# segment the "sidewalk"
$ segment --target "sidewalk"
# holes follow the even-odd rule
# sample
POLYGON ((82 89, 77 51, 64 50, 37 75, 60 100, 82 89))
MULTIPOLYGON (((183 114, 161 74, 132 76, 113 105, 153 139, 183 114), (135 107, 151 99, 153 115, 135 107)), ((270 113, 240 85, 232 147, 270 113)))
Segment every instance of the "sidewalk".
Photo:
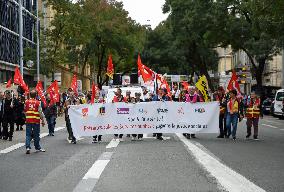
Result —
MULTIPOLYGON (((16 144, 21 143, 25 143, 25 125, 23 131, 14 131, 13 140, 13 141, 4 140, 0 139, 0 151, 9 147, 16 144)), ((56 121, 56 126, 54 127, 65 127, 65 122, 64 117, 58 117, 56 121)), ((48 131, 47 124, 43 127, 41 127, 41 133, 48 133, 48 131)), ((15 124, 15 128, 16 130, 16 126, 15 124)), ((46 119, 45 122, 46 124, 46 119)))

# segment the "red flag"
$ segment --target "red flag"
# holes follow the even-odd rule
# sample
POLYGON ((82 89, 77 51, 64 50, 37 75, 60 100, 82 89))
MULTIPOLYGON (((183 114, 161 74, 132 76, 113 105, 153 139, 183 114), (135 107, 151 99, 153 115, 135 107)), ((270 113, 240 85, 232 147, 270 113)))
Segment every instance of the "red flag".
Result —
POLYGON ((92 87, 92 91, 91 104, 94 104, 96 93, 97 88, 95 84, 94 83, 93 81, 92 87))
POLYGON ((186 81, 182 82, 181 84, 185 90, 188 90, 189 86, 188 82, 184 82, 186 81))
POLYGON ((16 65, 14 77, 14 82, 15 84, 22 85, 23 81, 23 80, 22 76, 18 67, 16 65))
POLYGON ((59 102, 60 97, 59 92, 58 84, 56 80, 49 86, 49 89, 48 87, 47 91, 50 95, 51 101, 52 103, 56 103, 59 102))
POLYGON ((155 73, 155 72, 151 70, 151 69, 144 65, 143 65, 139 54, 138 57, 137 62, 138 68, 138 72, 139 76, 141 73, 144 82, 152 81, 154 79, 155 73))
POLYGON ((39 80, 36 86, 36 91, 37 91, 39 96, 40 96, 41 101, 43 102, 45 108, 47 105, 46 98, 45 97, 43 88, 41 80, 40 82, 39 80))
POLYGON ((164 78, 160 87, 162 88, 166 88, 168 93, 168 94, 172 94, 171 93, 170 87, 168 83, 164 78))
POLYGON ((235 71, 233 71, 232 76, 229 82, 227 89, 230 91, 234 89, 237 90, 238 94, 241 93, 240 88, 238 81, 238 78, 235 71))
POLYGON ((108 75, 112 80, 113 78, 114 70, 114 66, 112 61, 112 57, 113 56, 109 55, 107 68, 107 72, 106 75, 108 75))
POLYGON ((76 96, 78 92, 77 89, 78 91, 77 87, 78 88, 77 82, 77 78, 76 74, 74 74, 72 80, 71 85, 71 89, 75 92, 76 96))
POLYGON ((7 83, 6 88, 10 88, 12 84, 12 76, 7 83))
POLYGON ((15 70, 14 79, 14 83, 20 85, 23 89, 24 90, 26 95, 29 93, 29 88, 24 81, 20 71, 18 67, 16 66, 15 70))

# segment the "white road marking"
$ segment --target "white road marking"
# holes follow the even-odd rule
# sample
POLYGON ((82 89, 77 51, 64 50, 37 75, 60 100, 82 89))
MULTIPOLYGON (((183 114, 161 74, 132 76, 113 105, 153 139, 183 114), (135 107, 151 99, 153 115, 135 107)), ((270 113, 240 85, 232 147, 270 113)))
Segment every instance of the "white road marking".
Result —
POLYGON ((100 176, 107 165, 110 161, 111 160, 97 160, 93 165, 88 171, 83 178, 84 179, 99 179, 100 177, 100 176))
POLYGON ((264 124, 261 125, 269 127, 276 129, 278 129, 278 127, 270 125, 264 124))
POLYGON ((15 150, 21 147, 25 146, 25 143, 20 143, 13 145, 5 149, 0 151, 0 154, 5 154, 15 150))
POLYGON ((117 147, 120 142, 120 141, 116 139, 112 139, 108 145, 105 147, 108 148, 106 149, 113 148, 117 147))
MULTIPOLYGON (((95 187, 96 184, 107 165, 110 161, 113 152, 104 152, 95 162, 82 179, 77 185, 74 189, 73 192, 83 192, 81 191, 88 192, 92 192, 95 187)), ((107 144, 106 148, 114 148, 118 146, 120 140, 112 139, 108 145, 107 144)))
MULTIPOLYGON (((22 147, 25 146, 25 143, 18 143, 16 144, 11 146, 7 148, 0 151, 0 154, 6 154, 22 147)), ((47 133, 41 133, 40 136, 40 138, 43 138, 47 136, 49 134, 47 133)), ((59 131, 63 129, 65 129, 65 127, 57 127, 59 128, 55 128, 55 132, 59 131)))
POLYGON ((231 192, 241 192, 239 191, 253 192, 257 191, 258 192, 265 192, 265 190, 264 190, 247 179, 227 166, 221 163, 220 161, 213 157, 211 155, 204 151, 187 139, 181 134, 176 134, 179 138, 186 146, 188 149, 196 159, 205 169, 208 172, 214 177, 215 177, 217 181, 226 191, 231 192))

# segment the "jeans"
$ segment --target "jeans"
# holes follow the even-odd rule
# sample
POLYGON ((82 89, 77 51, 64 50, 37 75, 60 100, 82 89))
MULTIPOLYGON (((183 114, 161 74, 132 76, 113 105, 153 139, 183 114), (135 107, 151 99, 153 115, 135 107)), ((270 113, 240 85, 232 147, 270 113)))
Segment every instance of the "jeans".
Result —
POLYGON ((55 122, 56 117, 53 115, 51 116, 47 118, 46 118, 48 126, 49 132, 49 134, 54 134, 55 122))
POLYGON ((36 150, 40 150, 41 148, 39 141, 40 143, 40 124, 26 124, 26 149, 31 149, 30 143, 32 138, 31 136, 33 131, 34 141, 34 145, 36 150))
POLYGON ((231 114, 228 113, 226 116, 226 125, 228 133, 228 137, 229 136, 232 134, 233 137, 236 137, 237 126, 238 122, 238 115, 237 113, 231 114), (233 127, 233 131, 232 129, 231 127, 233 127))

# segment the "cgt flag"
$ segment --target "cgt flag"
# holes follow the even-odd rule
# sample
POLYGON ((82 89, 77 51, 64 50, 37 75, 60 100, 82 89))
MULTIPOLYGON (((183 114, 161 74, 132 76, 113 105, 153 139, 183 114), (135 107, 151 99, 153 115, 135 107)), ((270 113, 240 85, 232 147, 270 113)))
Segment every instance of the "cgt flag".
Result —
POLYGON ((43 88, 41 80, 40 82, 39 80, 36 86, 36 91, 37 91, 39 96, 40 96, 41 101, 43 102, 45 108, 47 105, 46 98, 45 97, 43 88))
POLYGON ((15 70, 14 79, 14 83, 20 85, 23 89, 24 90, 26 95, 29 93, 29 89, 25 82, 24 81, 20 71, 18 67, 16 66, 15 70))
POLYGON ((144 82, 152 81, 155 77, 155 72, 153 71, 149 68, 143 64, 142 63, 140 56, 139 54, 138 57, 137 61, 138 69, 138 73, 140 76, 141 74, 144 82))
POLYGON ((47 91, 50 95, 51 101, 51 103, 55 103, 59 102, 60 98, 58 84, 56 80, 49 86, 49 89, 48 87, 47 91))
POLYGON ((206 102, 210 101, 210 99, 208 91, 208 82, 205 75, 201 76, 196 84, 196 86, 203 96, 205 101, 206 102))
POLYGON ((113 56, 109 55, 107 69, 106 75, 110 78, 113 79, 114 71, 114 66, 112 61, 112 57, 113 56))
POLYGON ((237 90, 238 94, 239 94, 241 93, 240 88, 240 86, 238 82, 238 78, 235 71, 233 71, 232 76, 229 82, 227 89, 228 90, 230 91, 234 89, 237 90))
POLYGON ((77 78, 76 74, 74 74, 72 80, 71 84, 71 88, 77 96, 78 93, 78 87, 77 82, 77 78))
POLYGON ((94 104, 96 94, 97 88, 94 82, 92 84, 92 91, 91 104, 94 104))

